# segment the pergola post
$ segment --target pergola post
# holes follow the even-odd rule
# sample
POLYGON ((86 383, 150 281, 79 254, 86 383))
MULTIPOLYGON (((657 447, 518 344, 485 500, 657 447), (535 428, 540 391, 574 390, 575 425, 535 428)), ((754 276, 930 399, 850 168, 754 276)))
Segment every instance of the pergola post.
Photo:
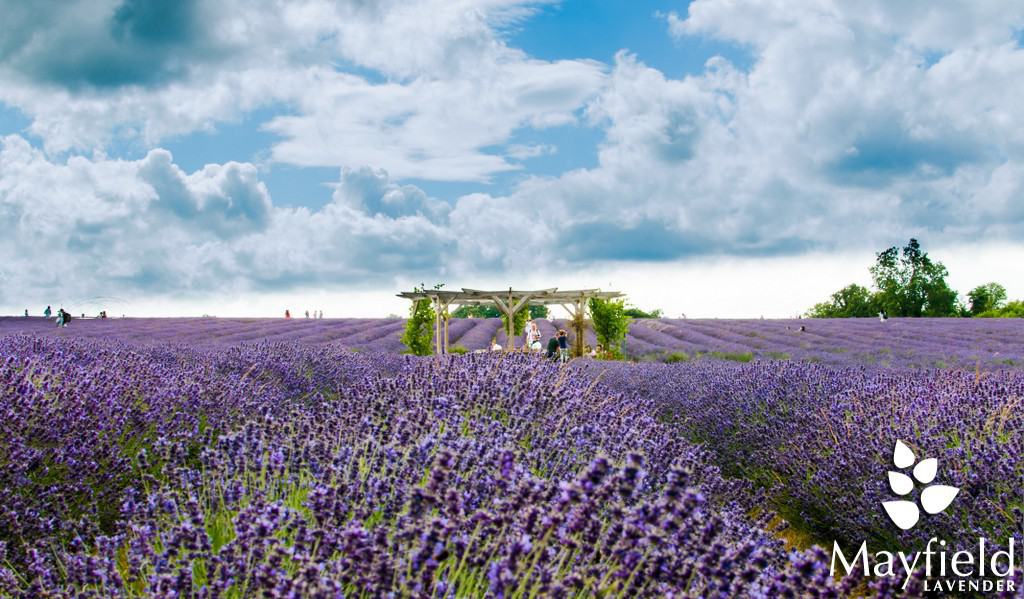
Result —
POLYGON ((512 340, 509 330, 509 324, 511 321, 511 317, 509 313, 509 306, 501 298, 493 294, 492 298, 496 305, 502 313, 506 315, 507 320, 506 325, 506 332, 507 336, 506 341, 506 350, 511 349, 509 344, 512 340))
POLYGON ((440 299, 436 294, 431 298, 435 308, 434 337, 435 355, 439 355, 442 353, 441 334, 440 305, 440 299))
POLYGON ((582 357, 584 353, 584 344, 585 312, 586 308, 584 296, 581 294, 579 298, 576 302, 576 308, 574 316, 574 326, 575 332, 574 353, 574 357, 582 357))
POLYGON ((443 350, 445 354, 449 353, 449 325, 450 315, 448 310, 451 300, 446 301, 442 301, 442 308, 443 312, 442 316, 443 320, 443 350))

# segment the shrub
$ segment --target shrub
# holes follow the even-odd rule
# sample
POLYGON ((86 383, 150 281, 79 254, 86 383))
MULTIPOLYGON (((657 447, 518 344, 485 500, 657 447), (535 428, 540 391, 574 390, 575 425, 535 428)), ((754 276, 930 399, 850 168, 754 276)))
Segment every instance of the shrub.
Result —
POLYGON ((607 354, 616 358, 622 358, 622 346, 629 328, 630 317, 626 315, 624 301, 620 300, 604 300, 597 298, 590 298, 589 307, 597 340, 602 346, 607 354))
POLYGON ((410 309, 410 317, 406 324, 405 330, 401 338, 402 343, 408 348, 408 353, 422 356, 431 354, 433 346, 433 325, 435 318, 435 312, 430 301, 426 299, 415 301, 410 309))
POLYGON ((667 363, 672 363, 689 362, 691 358, 689 355, 684 352, 671 352, 664 360, 667 363))

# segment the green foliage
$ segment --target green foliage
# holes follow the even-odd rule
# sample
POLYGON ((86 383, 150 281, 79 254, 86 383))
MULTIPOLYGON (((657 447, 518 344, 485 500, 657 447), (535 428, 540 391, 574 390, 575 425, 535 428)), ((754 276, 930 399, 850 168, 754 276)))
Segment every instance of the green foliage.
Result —
POLYGON ((902 249, 894 246, 876 254, 876 262, 870 269, 875 289, 874 293, 859 285, 851 284, 833 294, 829 301, 817 304, 808 311, 807 315, 815 318, 863 317, 872 316, 882 311, 891 316, 915 317, 926 316, 960 316, 964 311, 955 292, 946 282, 948 271, 942 263, 931 259, 922 249, 918 241, 912 238, 902 249))
POLYGON ((406 324, 405 330, 401 338, 402 343, 406 345, 409 353, 422 356, 432 354, 433 345, 435 312, 430 300, 419 300, 414 302, 410 310, 410 316, 406 324))
POLYGON ((501 316, 501 313, 495 305, 480 305, 472 306, 462 305, 452 313, 452 317, 459 318, 497 318, 501 316))
POLYGON ((1010 302, 999 308, 986 311, 977 315, 978 317, 987 318, 1024 318, 1024 300, 1020 300, 1010 302))
MULTIPOLYGON (((415 301, 410 309, 410 315, 407 324, 400 341, 408 347, 408 353, 421 356, 433 354, 434 323, 436 315, 431 300, 424 299, 415 301)), ((422 285, 414 290, 420 292, 424 291, 426 285, 422 285)), ((433 286, 435 290, 440 289, 444 283, 433 286)))
POLYGON ((876 264, 870 269, 877 291, 876 297, 881 308, 891 316, 917 317, 924 316, 957 316, 957 293, 946 284, 947 269, 941 262, 933 261, 921 248, 917 240, 912 238, 901 250, 894 246, 876 254, 876 264))
POLYGON ((876 315, 879 311, 879 307, 873 294, 865 287, 855 284, 851 284, 832 294, 830 301, 817 304, 808 312, 808 316, 815 318, 835 318, 858 317, 868 317, 876 315))
POLYGON ((662 318, 664 312, 660 309, 656 309, 648 312, 634 306, 625 308, 624 313, 631 318, 637 319, 638 318, 662 318))
POLYGON ((453 354, 460 355, 469 353, 469 349, 462 345, 455 345, 449 347, 448 353, 453 354))
MULTIPOLYGON (((516 335, 522 335, 525 329, 525 325, 529 317, 529 312, 526 310, 521 310, 515 314, 513 325, 513 333, 516 335)), ((508 324, 506 315, 502 314, 501 316, 503 324, 503 329, 507 329, 508 324)))
POLYGON ((970 303, 969 311, 972 316, 977 316, 990 311, 996 311, 1005 304, 1007 297, 1006 289, 998 283, 992 282, 987 284, 978 286, 969 292, 968 296, 970 303))
POLYGON ((622 357, 622 345, 628 331, 630 317, 626 315, 624 301, 620 300, 605 300, 597 298, 589 298, 589 308, 597 340, 608 354, 617 357, 622 357))
MULTIPOLYGON (((503 315, 495 305, 489 305, 467 306, 464 305, 453 311, 452 316, 456 318, 497 318, 503 315)), ((533 319, 542 318, 547 318, 549 311, 548 307, 543 305, 528 305, 529 318, 533 319)))
POLYGON ((691 358, 689 355, 684 352, 680 352, 676 351, 669 354, 665 359, 665 363, 672 363, 689 362, 691 358))

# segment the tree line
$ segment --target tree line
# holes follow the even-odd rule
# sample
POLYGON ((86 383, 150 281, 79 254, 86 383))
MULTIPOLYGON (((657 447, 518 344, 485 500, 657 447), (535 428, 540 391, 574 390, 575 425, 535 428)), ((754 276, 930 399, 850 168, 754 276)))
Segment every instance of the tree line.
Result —
POLYGON ((873 285, 872 289, 853 283, 833 293, 829 300, 816 304, 807 313, 807 317, 818 318, 870 317, 883 313, 888 316, 911 317, 1024 317, 1024 301, 1007 302, 1007 292, 1003 285, 993 282, 977 286, 968 293, 965 302, 947 283, 948 270, 940 261, 934 260, 923 250, 916 239, 912 238, 902 249, 894 246, 877 253, 875 264, 869 268, 873 285))

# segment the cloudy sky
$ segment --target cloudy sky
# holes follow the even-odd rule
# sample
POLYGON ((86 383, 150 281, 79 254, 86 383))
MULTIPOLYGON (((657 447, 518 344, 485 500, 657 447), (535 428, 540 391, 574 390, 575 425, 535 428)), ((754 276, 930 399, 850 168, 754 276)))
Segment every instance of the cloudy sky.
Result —
POLYGON ((39 312, 45 304, 137 314, 276 315, 284 310, 324 309, 328 316, 382 316, 405 308, 392 294, 421 282, 473 287, 601 287, 626 291, 638 305, 694 316, 795 315, 849 281, 866 283, 873 252, 915 236, 951 270, 951 283, 962 292, 992 279, 1005 283, 1013 296, 1024 296, 1024 8, 1020 1, 842 0, 244 0, 0 1, 0 299, 0 313, 39 312))

